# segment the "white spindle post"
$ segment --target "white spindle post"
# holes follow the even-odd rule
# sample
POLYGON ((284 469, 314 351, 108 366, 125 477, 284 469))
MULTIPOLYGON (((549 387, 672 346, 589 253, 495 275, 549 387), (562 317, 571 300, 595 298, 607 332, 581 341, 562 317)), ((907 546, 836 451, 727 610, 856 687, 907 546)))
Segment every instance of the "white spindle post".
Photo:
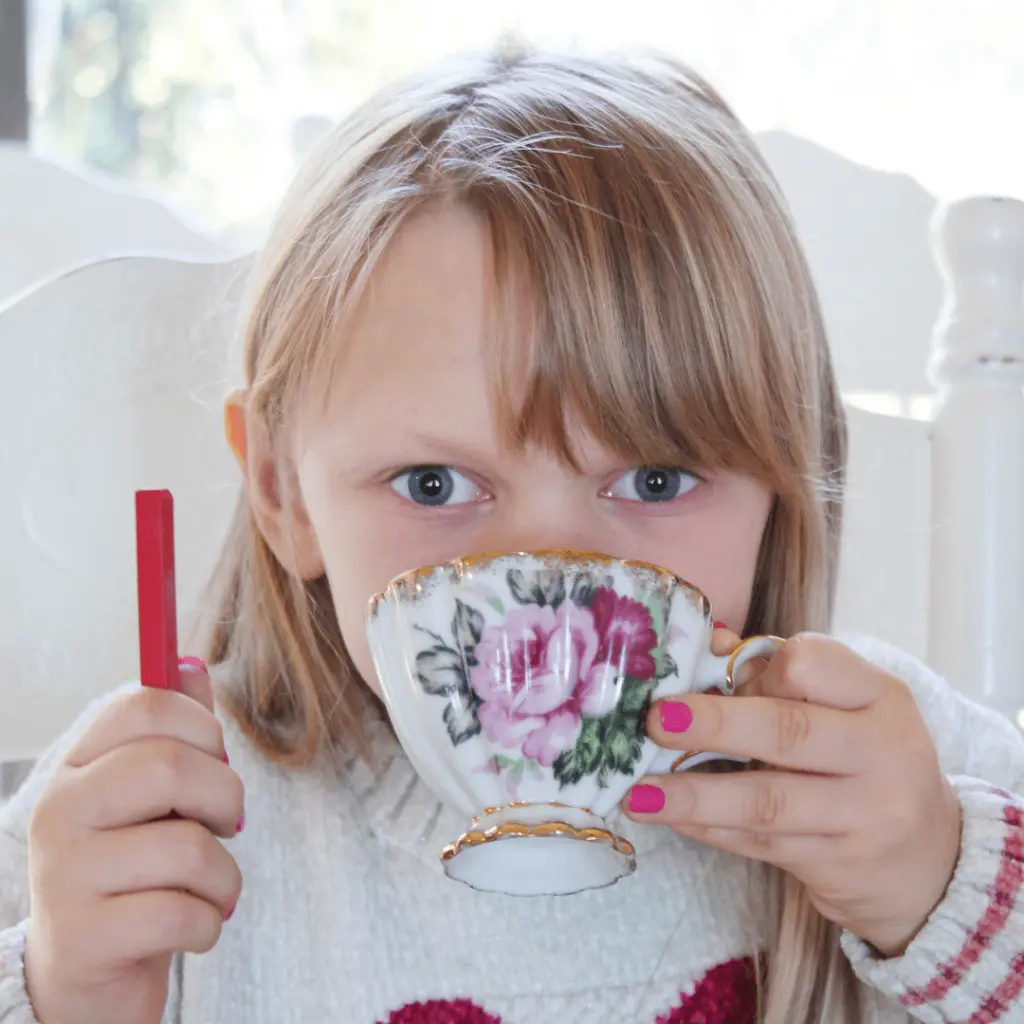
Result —
POLYGON ((933 224, 936 258, 946 286, 945 304, 934 332, 930 375, 939 392, 932 447, 932 542, 929 623, 929 660, 933 667, 969 696, 1008 715, 1024 727, 1024 201, 995 198, 973 198, 940 209, 933 224))

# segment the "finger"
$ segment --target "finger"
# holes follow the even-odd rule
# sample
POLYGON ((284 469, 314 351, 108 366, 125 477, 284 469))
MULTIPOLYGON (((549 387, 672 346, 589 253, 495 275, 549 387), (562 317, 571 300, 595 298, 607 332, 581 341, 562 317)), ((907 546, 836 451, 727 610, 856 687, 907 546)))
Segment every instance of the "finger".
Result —
POLYGON ((213 713, 215 709, 213 686, 207 667, 201 659, 192 656, 179 659, 179 681, 180 691, 206 708, 209 712, 213 713))
POLYGON ((710 647, 712 653, 717 656, 724 656, 730 654, 741 642, 741 638, 721 622, 715 622, 714 625, 710 647))
POLYGON ((696 826, 688 827, 673 827, 678 834, 719 849, 753 860, 769 863, 788 871, 797 871, 808 866, 825 862, 835 856, 836 842, 835 837, 821 835, 785 835, 763 832, 747 832, 740 830, 696 826))
POLYGON ((844 835, 853 830, 863 816, 857 791, 851 781, 772 771, 749 771, 722 775, 691 775, 686 773, 645 779, 639 784, 647 788, 637 797, 632 794, 626 799, 625 813, 638 820, 656 820, 671 827, 709 827, 793 835, 844 835), (637 814, 633 807, 655 807, 658 799, 655 789, 663 794, 664 806, 654 814, 637 814))
POLYGON ((135 741, 119 747, 75 772, 65 786, 61 796, 70 817, 81 825, 94 830, 115 829, 163 818, 173 813, 200 822, 215 834, 227 838, 234 836, 244 811, 244 788, 238 775, 222 761, 179 741, 160 738, 135 741))
POLYGON ((843 711, 801 701, 762 697, 728 697, 694 693, 682 699, 672 698, 655 702, 648 714, 648 735, 658 745, 669 750, 708 751, 758 760, 777 767, 831 775, 852 775, 864 770, 877 743, 871 732, 872 723, 864 713, 843 711))
POLYGON ((89 841, 88 864, 84 865, 94 890, 104 896, 116 896, 149 890, 176 889, 185 891, 212 904, 226 917, 237 903, 242 884, 241 873, 234 858, 208 829, 197 822, 182 819, 155 822, 98 834, 89 841))
MULTIPOLYGON (((183 693, 161 689, 141 687, 119 695, 110 701, 66 755, 65 763, 74 767, 82 767, 125 745, 141 740, 160 737, 179 741, 220 760, 225 752, 222 725, 204 704, 183 693)), ((191 685, 197 673, 186 672, 191 685)))
POLYGON ((809 702, 843 710, 860 710, 869 708, 885 695, 893 680, 890 676, 840 642, 817 634, 803 633, 789 639, 769 661, 765 670, 758 678, 758 690, 762 695, 809 702))
POLYGON ((219 940, 225 919, 218 907, 189 893, 178 890, 151 890, 143 892, 111 897, 103 902, 100 918, 94 933, 97 940, 113 951, 113 960, 131 964, 169 953, 188 952, 198 954, 209 952, 219 940))

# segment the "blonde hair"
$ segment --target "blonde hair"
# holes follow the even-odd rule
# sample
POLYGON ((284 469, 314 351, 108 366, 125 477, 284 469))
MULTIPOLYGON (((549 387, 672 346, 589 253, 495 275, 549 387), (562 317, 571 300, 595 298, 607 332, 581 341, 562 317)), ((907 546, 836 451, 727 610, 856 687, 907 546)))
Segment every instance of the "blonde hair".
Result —
MULTIPOLYGON (((489 56, 450 61, 382 92, 347 119, 316 151, 286 197, 256 270, 243 345, 249 422, 279 444, 295 407, 335 357, 325 339, 343 337, 343 321, 388 242, 410 216, 430 202, 459 202, 488 224, 494 256, 493 402, 512 446, 543 445, 573 462, 567 422, 579 423, 608 448, 641 464, 724 467, 754 474, 776 494, 761 548, 747 631, 786 634, 829 626, 837 565, 846 428, 815 292, 780 193, 751 138, 719 95, 693 71, 667 58, 554 56, 504 49, 489 56), (504 310, 525 300, 533 323, 503 332, 504 310)), ((362 703, 370 698, 346 653, 325 579, 305 583, 289 574, 269 550, 243 495, 217 576, 219 599, 209 653, 211 664, 231 659, 244 690, 228 697, 232 712, 267 755, 281 763, 306 764, 323 748, 359 742, 362 703)), ((839 950, 837 928, 821 918, 798 883, 773 870, 777 915, 761 1019, 768 1024, 852 1024, 859 1019, 855 982, 839 950)))

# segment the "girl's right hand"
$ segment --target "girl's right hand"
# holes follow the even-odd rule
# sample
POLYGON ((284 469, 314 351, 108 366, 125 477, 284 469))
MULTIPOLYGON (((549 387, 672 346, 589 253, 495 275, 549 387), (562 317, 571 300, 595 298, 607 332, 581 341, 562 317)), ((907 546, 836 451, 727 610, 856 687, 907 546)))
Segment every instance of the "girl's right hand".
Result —
POLYGON ((101 713, 66 756, 40 798, 30 826, 29 849, 31 908, 25 956, 26 983, 39 1024, 160 1024, 168 993, 171 956, 177 952, 205 953, 214 946, 239 897, 242 878, 234 859, 217 839, 234 837, 243 820, 243 785, 227 764, 221 725, 215 716, 211 681, 205 671, 184 663, 180 672, 182 692, 144 688, 114 699, 101 713))

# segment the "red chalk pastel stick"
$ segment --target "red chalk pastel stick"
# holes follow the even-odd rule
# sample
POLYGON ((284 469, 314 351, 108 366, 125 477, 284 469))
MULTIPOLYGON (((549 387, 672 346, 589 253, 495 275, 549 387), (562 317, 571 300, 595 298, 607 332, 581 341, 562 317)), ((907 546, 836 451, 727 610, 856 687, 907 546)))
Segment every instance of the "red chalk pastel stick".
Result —
POLYGON ((136 491, 136 525, 140 662, 140 677, 143 686, 177 690, 179 683, 178 671, 173 503, 170 490, 136 491))

